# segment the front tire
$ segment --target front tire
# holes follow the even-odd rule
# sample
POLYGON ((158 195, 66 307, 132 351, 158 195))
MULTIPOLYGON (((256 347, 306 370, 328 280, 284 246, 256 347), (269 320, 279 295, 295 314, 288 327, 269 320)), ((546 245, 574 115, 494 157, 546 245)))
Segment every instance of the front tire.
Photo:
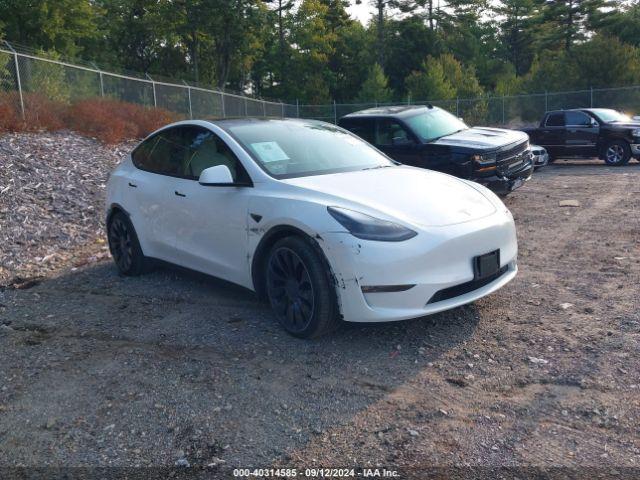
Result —
POLYGON ((335 329, 339 320, 335 287, 329 268, 321 252, 308 240, 297 237, 287 237, 276 242, 270 252, 266 262, 266 291, 272 308, 279 322, 291 335, 301 338, 313 338, 321 336, 335 329))
POLYGON ((620 140, 614 140, 607 144, 604 150, 604 159, 607 165, 615 166, 619 166, 627 164, 631 157, 631 150, 629 145, 627 142, 620 140))
POLYGON ((127 276, 137 276, 145 272, 148 262, 141 249, 136 232, 128 216, 121 212, 116 212, 110 219, 107 230, 109 246, 110 251, 120 273, 127 276))

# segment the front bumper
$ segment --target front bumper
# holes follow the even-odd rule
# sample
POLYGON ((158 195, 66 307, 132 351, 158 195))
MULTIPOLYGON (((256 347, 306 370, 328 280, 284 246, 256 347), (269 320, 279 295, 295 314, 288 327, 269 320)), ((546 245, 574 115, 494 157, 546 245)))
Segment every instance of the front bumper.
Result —
POLYGON ((636 157, 640 156, 640 144, 631 144, 630 146, 632 155, 636 157))
POLYGON ((493 176, 472 178, 472 180, 485 186, 494 192, 499 195, 505 195, 518 188, 531 178, 534 168, 534 164, 532 159, 530 156, 529 159, 522 167, 515 171, 506 174, 498 172, 493 176))
POLYGON ((326 233, 320 243, 331 266, 336 281, 338 298, 344 320, 352 322, 377 322, 409 319, 435 313, 469 303, 497 290, 514 278, 517 272, 517 244, 515 228, 512 218, 504 212, 498 212, 486 218, 450 226, 433 228, 420 232, 416 237, 404 242, 380 242, 360 240, 347 233, 326 233), (486 285, 455 297, 429 303, 436 292, 473 281, 473 258, 500 248, 500 267, 507 267, 504 273, 486 285), (362 286, 414 285, 409 289, 402 291, 363 293, 362 286))

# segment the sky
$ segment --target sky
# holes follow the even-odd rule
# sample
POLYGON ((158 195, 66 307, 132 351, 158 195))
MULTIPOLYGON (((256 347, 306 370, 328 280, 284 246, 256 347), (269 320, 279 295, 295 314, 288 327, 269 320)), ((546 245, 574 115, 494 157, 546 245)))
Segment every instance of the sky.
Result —
POLYGON ((360 21, 361 23, 366 24, 370 18, 375 9, 371 4, 370 0, 362 0, 361 4, 357 5, 355 0, 349 0, 350 6, 346 9, 352 17, 360 21))

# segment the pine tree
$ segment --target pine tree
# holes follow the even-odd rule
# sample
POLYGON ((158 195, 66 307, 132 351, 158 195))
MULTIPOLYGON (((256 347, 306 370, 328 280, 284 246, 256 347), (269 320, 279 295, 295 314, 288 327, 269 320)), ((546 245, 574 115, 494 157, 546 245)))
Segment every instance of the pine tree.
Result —
POLYGON ((392 97, 391 91, 388 87, 388 80, 382 68, 379 64, 375 63, 370 70, 368 76, 362 85, 358 96, 356 100, 363 103, 370 102, 384 103, 390 101, 392 97))

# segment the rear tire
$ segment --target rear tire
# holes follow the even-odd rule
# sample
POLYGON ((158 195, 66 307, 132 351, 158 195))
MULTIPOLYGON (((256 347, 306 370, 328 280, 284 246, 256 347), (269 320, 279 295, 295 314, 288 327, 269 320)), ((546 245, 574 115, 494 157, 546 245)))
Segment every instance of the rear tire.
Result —
POLYGON ((604 149, 604 159, 607 165, 616 166, 621 166, 627 164, 631 157, 631 149, 628 143, 622 140, 615 140, 608 143, 604 149))
POLYGON ((276 242, 272 248, 266 261, 265 283, 267 296, 278 321, 291 335, 301 338, 315 338, 328 333, 335 329, 339 322, 339 315, 334 281, 331 275, 329 267, 321 251, 308 240, 298 237, 287 237, 276 242))
POLYGON ((148 260, 144 255, 140 246, 136 232, 128 216, 121 212, 116 212, 110 219, 107 228, 107 232, 110 251, 120 273, 127 276, 136 276, 140 275, 146 271, 148 264, 148 260))

